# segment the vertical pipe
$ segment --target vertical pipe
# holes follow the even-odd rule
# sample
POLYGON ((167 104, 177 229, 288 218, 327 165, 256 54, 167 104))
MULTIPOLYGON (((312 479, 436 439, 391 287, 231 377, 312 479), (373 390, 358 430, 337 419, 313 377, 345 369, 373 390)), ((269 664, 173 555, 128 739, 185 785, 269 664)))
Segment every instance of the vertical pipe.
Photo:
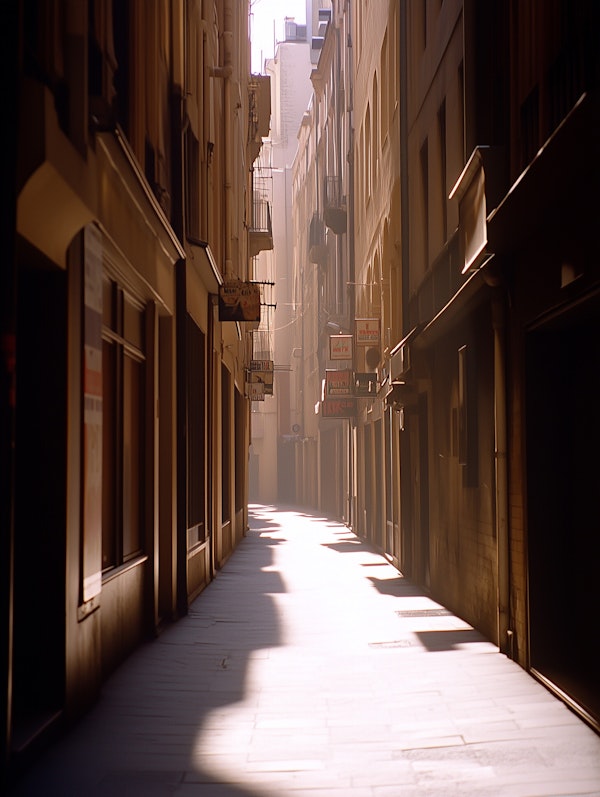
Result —
POLYGON ((208 150, 210 138, 210 72, 207 65, 209 55, 207 24, 202 9, 202 47, 200 56, 203 104, 202 123, 202 135, 201 140, 202 154, 200 160, 201 198, 200 237, 205 241, 210 241, 209 220, 209 169, 208 150))
MULTIPOLYGON (((349 310, 349 321, 350 331, 354 330, 356 307, 355 302, 356 292, 354 284, 356 278, 355 273, 354 198, 355 170, 353 117, 354 91, 353 79, 354 71, 354 51, 351 46, 349 49, 346 73, 348 81, 348 95, 350 102, 347 121, 348 135, 348 216, 347 224, 348 236, 349 310)), ((349 420, 349 432, 351 441, 350 448, 349 465, 351 477, 349 486, 350 496, 349 525, 356 531, 358 525, 355 520, 356 505, 355 501, 356 485, 356 465, 355 460, 356 454, 355 435, 353 431, 356 421, 349 420)), ((348 30, 350 34, 349 41, 352 42, 352 4, 348 4, 348 30)))
MULTIPOLYGON (((409 331, 409 292, 410 288, 409 269, 409 215, 408 182, 408 103, 407 94, 408 88, 407 69, 408 65, 407 42, 407 0, 400 0, 400 8, 398 18, 398 37, 400 53, 400 73, 399 80, 400 96, 399 100, 400 150, 400 166, 401 264, 401 329, 403 338, 409 331)), ((412 506, 411 477, 410 437, 408 432, 401 434, 399 456, 400 478, 400 495, 399 499, 400 513, 399 523, 400 527, 400 545, 401 553, 398 564, 402 570, 410 564, 404 552, 410 550, 408 542, 411 524, 407 520, 408 509, 412 506)))
POLYGON ((209 537, 209 558, 210 578, 213 579, 216 571, 216 545, 215 536, 217 527, 217 520, 215 516, 215 493, 214 462, 215 440, 217 419, 214 414, 214 408, 215 404, 213 387, 215 379, 213 354, 215 331, 215 309, 218 299, 210 294, 208 300, 208 308, 206 352, 207 385, 205 391, 207 405, 206 410, 206 416, 208 421, 207 440, 207 474, 206 497, 208 507, 206 511, 209 526, 207 530, 209 537))
MULTIPOLYGON (((0 732, 0 792, 7 772, 10 753, 12 726, 12 682, 14 547, 14 512, 16 380, 17 261, 16 256, 16 177, 17 125, 5 125, 3 146, 0 155, 0 184, 3 195, 3 211, 0 217, 3 263, 0 273, 0 628, 0 704, 5 705, 0 732)), ((0 73, 3 77, 3 105, 8 119, 18 119, 19 96, 17 88, 19 68, 20 2, 2 3, 1 19, 4 31, 8 33, 0 55, 0 73)))
POLYGON ((407 75, 408 58, 407 53, 407 0, 400 0, 399 25, 400 69, 400 166, 401 196, 401 277, 402 337, 409 332, 409 312, 408 308, 410 283, 409 278, 409 214, 408 191, 408 125, 407 112, 408 108, 407 95, 408 86, 407 75))
POLYGON ((505 346, 504 340, 505 330, 505 309, 503 299, 496 296, 492 301, 492 318, 494 341, 494 420, 495 442, 495 492, 496 512, 498 604, 498 642, 500 650, 504 653, 513 653, 510 649, 509 620, 509 603, 510 597, 508 519, 507 454, 506 401, 505 346))
POLYGON ((187 364, 187 287, 186 260, 179 260, 175 266, 176 310, 176 386, 176 438, 177 442, 176 453, 176 512, 177 516, 176 533, 176 604, 178 617, 186 616, 188 609, 187 566, 187 446, 188 442, 187 427, 187 380, 186 376, 187 364))
POLYGON ((224 9, 224 29, 223 33, 224 59, 223 63, 224 71, 224 137, 225 141, 224 166, 225 214, 225 273, 227 277, 232 277, 232 257, 231 250, 233 205, 232 198, 232 177, 233 153, 231 135, 231 87, 232 65, 232 45, 233 41, 232 22, 232 0, 225 0, 224 9))

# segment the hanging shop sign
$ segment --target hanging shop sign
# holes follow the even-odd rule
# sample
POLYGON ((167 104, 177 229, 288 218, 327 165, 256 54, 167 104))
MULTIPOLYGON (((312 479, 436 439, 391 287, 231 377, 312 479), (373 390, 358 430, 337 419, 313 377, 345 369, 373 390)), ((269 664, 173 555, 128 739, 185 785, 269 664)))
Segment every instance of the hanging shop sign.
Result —
POLYGON ((274 374, 273 370, 266 370, 262 371, 256 370, 250 370, 248 374, 248 380, 250 384, 263 384, 263 393, 267 395, 273 395, 273 378, 274 374))
POLYGON ((356 372, 354 375, 354 396, 359 397, 367 398, 375 396, 377 392, 377 374, 373 372, 356 372))
POLYGON ((274 369, 273 360, 250 360, 250 371, 273 371, 274 369))
POLYGON ((355 337, 357 346, 380 346, 380 318, 361 318, 355 320, 355 337))
POLYGON ((233 280, 225 283, 219 287, 219 321, 238 321, 260 322, 260 287, 257 283, 233 280))
POLYGON ((352 397, 328 397, 321 404, 321 412, 323 418, 352 418, 356 416, 356 400, 352 397))
POLYGON ((264 383, 260 382, 246 382, 246 394, 249 399, 253 401, 265 401, 265 396, 264 383))
POLYGON ((325 376, 325 398, 336 396, 351 396, 353 391, 353 374, 351 370, 342 370, 326 369, 325 376))
POLYGON ((262 383, 264 387, 264 394, 269 395, 273 395, 273 386, 274 366, 272 360, 252 360, 250 364, 248 380, 252 383, 262 383))
POLYGON ((353 336, 349 334, 338 334, 329 336, 330 356, 330 360, 353 360, 353 336))

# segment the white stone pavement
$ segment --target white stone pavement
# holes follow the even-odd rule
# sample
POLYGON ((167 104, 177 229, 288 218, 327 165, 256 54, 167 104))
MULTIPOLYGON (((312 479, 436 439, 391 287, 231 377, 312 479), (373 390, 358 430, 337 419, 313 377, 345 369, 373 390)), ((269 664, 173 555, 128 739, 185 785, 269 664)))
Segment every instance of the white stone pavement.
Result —
POLYGON ((600 795, 600 737, 546 689, 467 625, 406 581, 388 561, 359 540, 344 525, 297 511, 253 506, 250 531, 216 579, 192 605, 189 615, 135 653, 106 684, 97 707, 65 738, 53 746, 11 793, 16 797, 156 797, 411 797, 464 795, 522 797, 600 795))

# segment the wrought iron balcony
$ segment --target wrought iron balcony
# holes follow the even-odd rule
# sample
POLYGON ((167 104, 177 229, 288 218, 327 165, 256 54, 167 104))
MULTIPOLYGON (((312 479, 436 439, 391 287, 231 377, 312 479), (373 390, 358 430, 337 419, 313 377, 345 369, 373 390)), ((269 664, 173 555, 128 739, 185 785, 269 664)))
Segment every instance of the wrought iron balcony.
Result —
POLYGON ((322 266, 326 266, 327 257, 327 253, 325 235, 325 228, 322 220, 316 211, 313 215, 309 224, 308 239, 308 246, 310 262, 315 263, 322 266))
POLYGON ((252 207, 252 217, 249 232, 249 252, 251 257, 257 255, 260 251, 273 249, 273 240, 271 210, 270 202, 263 198, 253 200, 252 207))
POLYGON ((249 150, 249 162, 253 164, 260 152, 263 138, 268 136, 269 131, 271 114, 270 91, 270 76, 252 75, 249 84, 249 128, 248 132, 249 150))
POLYGON ((326 225, 337 235, 345 233, 347 229, 347 218, 346 197, 342 195, 342 187, 340 178, 335 176, 326 176, 325 183, 324 220, 326 225))

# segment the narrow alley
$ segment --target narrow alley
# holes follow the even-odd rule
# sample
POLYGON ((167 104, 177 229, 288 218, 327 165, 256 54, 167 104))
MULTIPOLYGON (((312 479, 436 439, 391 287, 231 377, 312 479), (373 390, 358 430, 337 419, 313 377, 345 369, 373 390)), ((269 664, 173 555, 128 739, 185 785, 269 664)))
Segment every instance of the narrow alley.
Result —
POLYGON ((289 509, 252 505, 249 532, 185 618, 136 651, 105 684, 97 705, 66 738, 54 743, 13 790, 14 797, 73 797, 177 795, 181 797, 309 797, 408 797, 412 795, 504 795, 511 797, 600 795, 600 737, 544 687, 469 626, 403 578, 388 561, 339 522, 289 509))

